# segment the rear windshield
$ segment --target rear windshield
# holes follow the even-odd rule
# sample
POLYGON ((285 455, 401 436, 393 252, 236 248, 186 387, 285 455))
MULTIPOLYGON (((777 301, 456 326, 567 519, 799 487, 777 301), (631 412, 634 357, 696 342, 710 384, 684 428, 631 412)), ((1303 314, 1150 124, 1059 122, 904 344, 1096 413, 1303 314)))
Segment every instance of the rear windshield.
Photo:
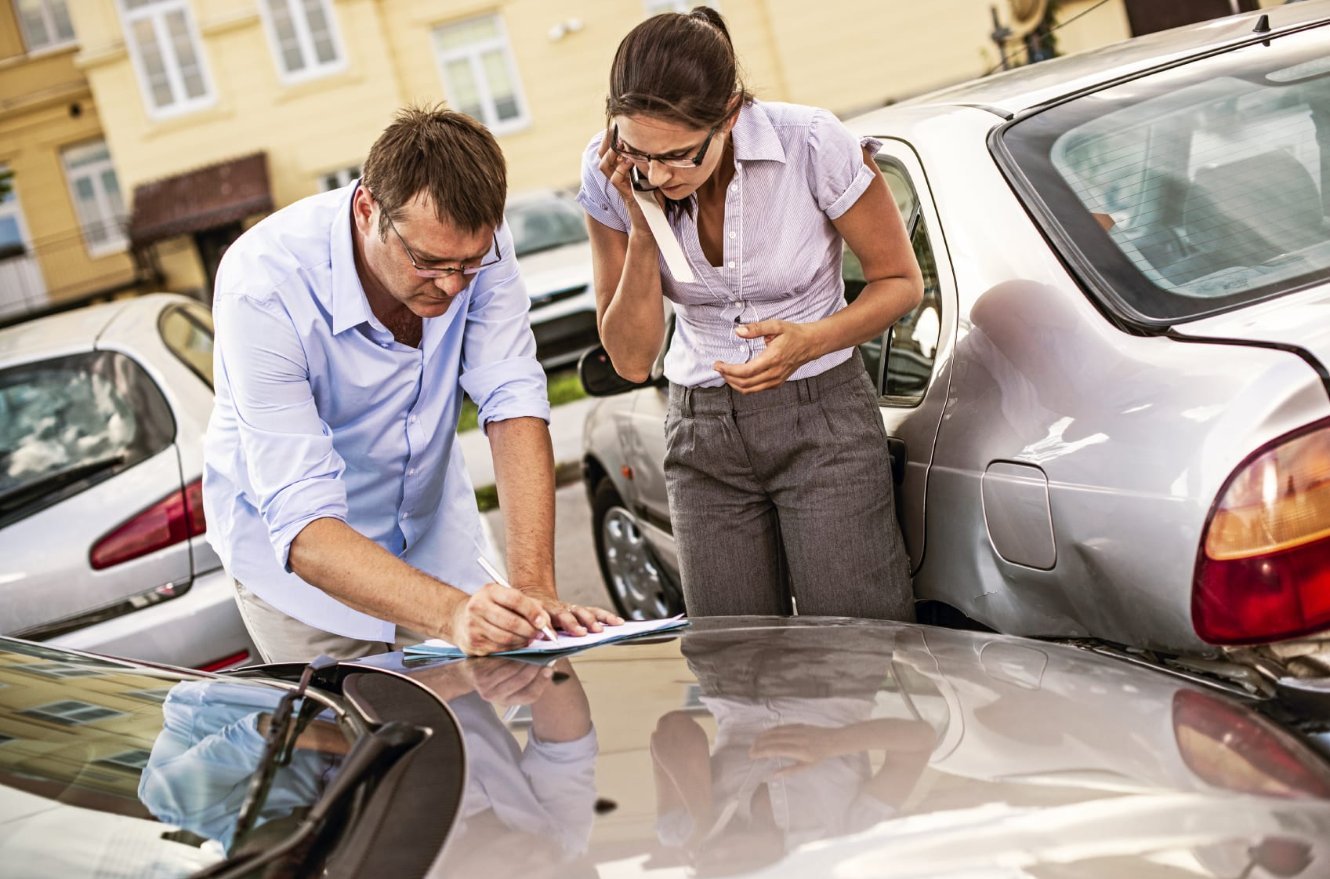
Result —
POLYGON ((155 384, 133 360, 116 352, 90 352, 0 370, 0 527, 71 496, 161 451, 173 441, 175 425, 168 406, 155 384))
POLYGON ((513 203, 506 208, 505 216, 514 239, 515 256, 520 257, 534 253, 588 240, 583 210, 572 200, 556 196, 551 197, 513 203))
POLYGON ((1247 47, 1085 95, 1012 124, 1001 139, 1058 239, 1093 291, 1130 317, 1157 324, 1189 319, 1288 292, 1330 277, 1330 236, 1323 178, 1330 164, 1330 59, 1324 58, 1324 33, 1318 29, 1247 47))

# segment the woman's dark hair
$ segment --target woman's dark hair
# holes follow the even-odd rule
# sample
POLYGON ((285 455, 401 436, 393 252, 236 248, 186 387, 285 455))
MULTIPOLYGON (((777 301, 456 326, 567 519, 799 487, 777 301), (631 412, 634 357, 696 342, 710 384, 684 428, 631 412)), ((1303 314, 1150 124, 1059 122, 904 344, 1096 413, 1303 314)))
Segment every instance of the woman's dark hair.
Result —
POLYGON ((735 109, 735 95, 744 103, 753 100, 742 82, 737 59, 727 27, 717 11, 701 5, 688 13, 663 13, 644 20, 624 38, 617 49, 611 69, 606 115, 644 115, 665 119, 699 129, 707 129, 721 122, 735 109))

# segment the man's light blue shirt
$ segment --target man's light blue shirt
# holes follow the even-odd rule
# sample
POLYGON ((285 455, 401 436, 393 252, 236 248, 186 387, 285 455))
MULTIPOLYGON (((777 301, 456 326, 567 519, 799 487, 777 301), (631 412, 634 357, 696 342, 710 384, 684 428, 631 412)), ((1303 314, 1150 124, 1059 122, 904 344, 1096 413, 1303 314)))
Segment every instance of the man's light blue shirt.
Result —
POLYGON ((316 518, 337 518, 417 568, 471 592, 489 579, 474 561, 484 543, 473 491, 454 437, 463 391, 478 405, 480 423, 525 416, 549 419, 548 396, 528 318, 529 300, 519 274, 507 224, 497 232, 503 261, 478 273, 443 316, 425 320, 420 348, 401 345, 371 311, 355 267, 351 219, 353 185, 297 201, 253 226, 228 249, 218 271, 214 292, 216 401, 206 439, 203 490, 209 538, 231 576, 278 609, 316 628, 353 638, 392 642, 396 626, 350 608, 288 570, 290 542, 316 518))

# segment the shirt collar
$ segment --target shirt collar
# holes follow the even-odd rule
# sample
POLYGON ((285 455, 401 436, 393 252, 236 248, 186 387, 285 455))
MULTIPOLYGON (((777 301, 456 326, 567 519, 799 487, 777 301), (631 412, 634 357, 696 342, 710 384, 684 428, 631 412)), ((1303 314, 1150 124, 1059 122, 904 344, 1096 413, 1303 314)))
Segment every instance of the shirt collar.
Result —
POLYGON ((347 188, 330 225, 330 250, 333 328, 334 335, 372 320, 372 314, 356 268, 353 240, 353 225, 351 217, 351 203, 359 186, 359 182, 347 188))
POLYGON ((780 139, 770 119, 761 103, 753 101, 741 107, 738 118, 731 134, 734 152, 736 161, 768 160, 785 163, 785 152, 780 139))

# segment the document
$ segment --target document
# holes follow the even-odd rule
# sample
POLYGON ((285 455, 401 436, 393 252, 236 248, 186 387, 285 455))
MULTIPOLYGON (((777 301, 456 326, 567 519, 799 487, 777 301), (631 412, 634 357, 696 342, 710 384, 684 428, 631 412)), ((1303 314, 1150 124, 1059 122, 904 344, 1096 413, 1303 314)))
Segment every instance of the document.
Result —
MULTIPOLYGON (((689 622, 680 615, 666 619, 643 621, 629 621, 619 626, 605 626, 603 631, 578 637, 558 632, 555 641, 536 640, 525 647, 493 654, 497 656, 524 656, 567 653, 598 645, 655 633, 671 631, 686 626, 689 622)), ((407 656, 462 657, 467 655, 456 646, 442 639, 431 639, 416 645, 408 646, 404 651, 407 656)))

